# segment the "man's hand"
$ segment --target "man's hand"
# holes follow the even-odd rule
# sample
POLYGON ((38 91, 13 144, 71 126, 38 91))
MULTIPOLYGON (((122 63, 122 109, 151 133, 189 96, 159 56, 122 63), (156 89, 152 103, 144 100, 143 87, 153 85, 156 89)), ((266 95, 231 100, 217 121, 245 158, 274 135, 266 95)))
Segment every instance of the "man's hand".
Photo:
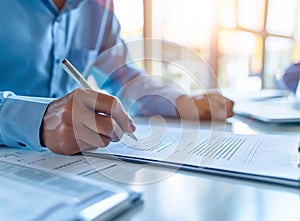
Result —
POLYGON ((218 93, 209 93, 193 97, 185 96, 185 95, 178 97, 176 101, 176 105, 180 118, 190 120, 224 120, 229 117, 233 115, 233 110, 234 102, 224 97, 218 93))
POLYGON ((85 150, 100 147, 105 147, 112 141, 119 141, 124 133, 131 133, 136 129, 131 118, 127 115, 118 99, 112 96, 96 92, 92 90, 84 89, 77 89, 61 98, 50 103, 45 113, 41 128, 41 143, 47 147, 52 151, 56 153, 71 155, 85 150))

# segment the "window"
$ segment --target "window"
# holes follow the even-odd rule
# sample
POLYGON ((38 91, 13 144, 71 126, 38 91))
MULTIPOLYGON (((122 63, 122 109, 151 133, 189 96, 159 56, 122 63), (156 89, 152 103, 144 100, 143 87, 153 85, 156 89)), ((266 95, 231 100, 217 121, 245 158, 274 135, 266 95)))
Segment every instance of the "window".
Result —
POLYGON ((143 1, 141 0, 132 0, 128 1, 124 0, 114 0, 114 7, 115 13, 120 23, 121 27, 121 37, 125 39, 126 41, 130 41, 137 40, 143 38, 144 17, 143 6, 143 1))
POLYGON ((187 90, 191 91, 200 89, 192 83, 196 80, 202 82, 202 86, 207 88, 217 86, 241 90, 257 90, 261 88, 275 88, 277 79, 290 64, 300 60, 300 0, 192 0, 133 0, 129 2, 124 0, 115 0, 116 13, 121 23, 123 36, 128 39, 143 35, 157 39, 162 39, 169 43, 174 42, 183 47, 176 47, 171 44, 161 45, 161 58, 170 57, 180 64, 188 62, 192 70, 198 68, 201 73, 200 79, 193 79, 193 76, 187 76, 185 71, 173 65, 162 63, 158 65, 153 63, 149 69, 150 74, 160 73, 175 80, 187 90), (201 58, 208 62, 212 71, 200 62, 201 58), (191 53, 187 57, 186 50, 188 49, 196 54, 198 58, 191 53), (206 77, 210 73, 214 73, 214 78, 206 77), (143 18, 149 18, 143 22, 143 18), (146 35, 143 31, 147 30, 146 35))

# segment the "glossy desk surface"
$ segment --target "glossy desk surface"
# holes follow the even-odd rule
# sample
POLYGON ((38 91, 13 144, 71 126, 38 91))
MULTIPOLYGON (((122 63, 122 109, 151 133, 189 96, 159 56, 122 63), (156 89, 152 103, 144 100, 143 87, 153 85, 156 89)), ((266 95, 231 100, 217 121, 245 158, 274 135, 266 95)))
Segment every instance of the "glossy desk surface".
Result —
MULTIPOLYGON (((109 170, 109 174, 96 173, 88 177, 110 182, 119 186, 142 192, 144 202, 120 216, 116 220, 152 221, 156 220, 177 221, 220 220, 225 221, 270 220, 274 221, 279 220, 300 220, 300 189, 226 177, 198 173, 172 169, 163 167, 158 167, 128 163, 123 163, 122 166, 109 170)), ((300 124, 286 124, 282 125, 274 124, 268 124, 236 116, 227 120, 226 124, 218 123, 214 123, 213 127, 232 132, 246 134, 255 134, 259 133, 270 134, 276 134, 300 137, 300 124)), ((211 128, 212 124, 207 122, 200 122, 200 128, 211 128)), ((170 120, 168 124, 177 126, 178 122, 170 120)), ((145 119, 137 119, 137 122, 145 122, 145 119)))

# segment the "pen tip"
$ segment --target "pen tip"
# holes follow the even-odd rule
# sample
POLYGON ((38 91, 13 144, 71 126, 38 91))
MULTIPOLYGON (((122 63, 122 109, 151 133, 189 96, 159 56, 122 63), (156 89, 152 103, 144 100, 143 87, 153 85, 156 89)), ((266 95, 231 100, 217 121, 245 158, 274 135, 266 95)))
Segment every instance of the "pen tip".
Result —
POLYGON ((132 133, 128 133, 127 135, 136 141, 138 141, 137 137, 132 133))

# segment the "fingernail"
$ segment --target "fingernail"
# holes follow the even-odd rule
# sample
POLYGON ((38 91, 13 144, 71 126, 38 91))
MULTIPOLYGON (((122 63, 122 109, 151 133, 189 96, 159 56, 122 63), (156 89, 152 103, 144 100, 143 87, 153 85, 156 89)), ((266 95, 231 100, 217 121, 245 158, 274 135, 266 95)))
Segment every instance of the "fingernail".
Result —
POLYGON ((133 132, 137 129, 136 128, 133 122, 130 122, 130 128, 131 132, 133 132))

